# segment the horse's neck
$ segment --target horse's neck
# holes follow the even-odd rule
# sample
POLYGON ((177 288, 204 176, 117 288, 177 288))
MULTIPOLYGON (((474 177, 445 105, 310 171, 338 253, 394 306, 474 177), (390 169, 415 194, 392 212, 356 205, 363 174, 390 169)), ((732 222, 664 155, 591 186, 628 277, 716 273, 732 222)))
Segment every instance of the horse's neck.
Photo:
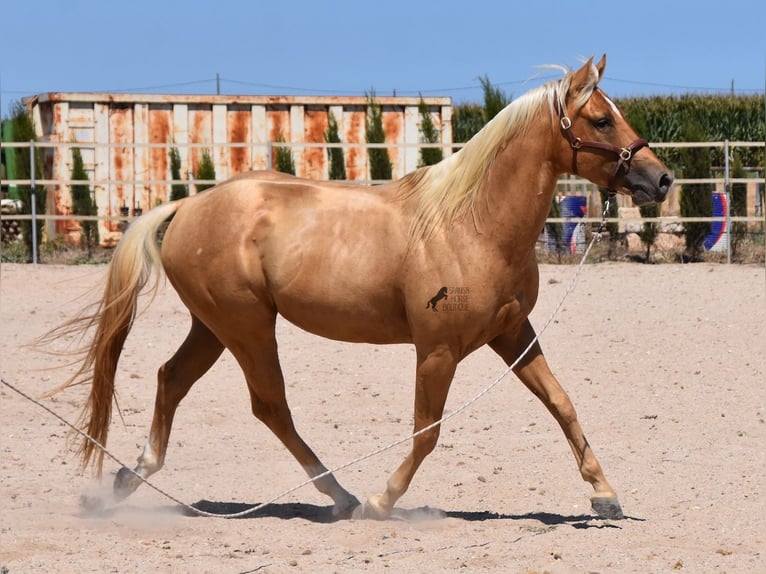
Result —
POLYGON ((480 233, 496 238, 498 242, 507 244, 508 248, 516 249, 522 246, 534 246, 548 214, 558 175, 554 162, 546 156, 551 146, 541 138, 522 137, 507 144, 497 155, 489 172, 478 203, 479 209, 480 233))

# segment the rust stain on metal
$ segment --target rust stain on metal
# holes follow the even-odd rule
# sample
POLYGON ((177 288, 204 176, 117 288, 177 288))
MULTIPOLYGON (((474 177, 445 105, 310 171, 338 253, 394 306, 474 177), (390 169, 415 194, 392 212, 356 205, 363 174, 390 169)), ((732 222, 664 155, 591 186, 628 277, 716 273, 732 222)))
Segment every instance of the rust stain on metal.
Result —
MULTIPOLYGON (((325 141, 325 133, 328 128, 328 112, 326 108, 312 107, 307 106, 305 111, 304 130, 304 142, 320 143, 325 141)), ((326 177, 325 171, 325 167, 327 155, 325 149, 320 147, 309 147, 304 149, 303 154, 303 163, 304 171, 303 176, 313 179, 321 179, 326 177)))
MULTIPOLYGON (((189 141, 193 144, 206 144, 210 142, 210 138, 212 134, 212 108, 209 106, 189 106, 190 123, 189 141)), ((190 169, 195 178, 198 171, 198 167, 202 156, 203 148, 199 147, 192 147, 189 156, 190 169)), ((207 149, 211 154, 213 150, 207 149)))
MULTIPOLYGON (((390 143, 394 143, 398 142, 403 127, 404 117, 404 110, 399 108, 386 110, 385 107, 382 111, 382 120, 385 142, 390 143)), ((392 172, 397 174, 399 161, 398 147, 392 146, 387 148, 387 152, 392 165, 392 172)))
MULTIPOLYGON (((227 112, 227 123, 228 141, 232 143, 248 143, 251 139, 251 114, 249 108, 238 107, 234 107, 227 112)), ((249 147, 242 147, 236 146, 229 149, 229 163, 231 175, 251 169, 250 152, 249 147)))
MULTIPOLYGON (((110 172, 110 178, 120 181, 129 181, 134 179, 133 158, 133 149, 130 145, 133 141, 133 121, 132 108, 112 107, 109 111, 109 135, 111 143, 125 143, 125 147, 114 147, 110 172)), ((133 197, 127 197, 134 194, 133 186, 129 186, 132 193, 128 193, 124 184, 118 183, 114 185, 115 195, 114 201, 119 213, 119 206, 126 205, 130 206, 133 202, 133 197)), ((116 232, 120 230, 120 224, 116 221, 106 221, 104 228, 110 232, 116 232)), ((111 212, 111 204, 107 207, 111 212)))
MULTIPOLYGON (((271 142, 284 141, 290 141, 291 136, 290 129, 290 122, 289 109, 287 106, 279 105, 277 106, 270 106, 266 111, 268 131, 268 137, 271 142)), ((276 148, 272 148, 272 152, 271 163, 272 169, 276 169, 277 162, 276 159, 276 148)))
POLYGON ((269 131, 268 136, 271 141, 281 141, 279 140, 289 141, 290 137, 290 125, 289 110, 284 106, 275 106, 267 110, 267 119, 269 126, 269 131))
MULTIPOLYGON (((161 106, 155 107, 149 106, 149 144, 167 144, 170 139, 170 127, 172 123, 172 109, 168 106, 161 106)), ((168 147, 150 147, 150 159, 149 180, 165 180, 169 178, 168 157, 169 151, 168 147)), ((140 208, 147 211, 156 200, 167 201, 166 185, 149 184, 143 187, 144 193, 136 194, 135 204, 131 206, 133 209, 140 208)))
MULTIPOLYGON (((349 119, 349 126, 344 135, 341 139, 346 142, 354 144, 363 143, 366 113, 365 108, 361 106, 358 106, 348 110, 346 113, 349 119)), ((346 165, 347 179, 352 180, 365 179, 365 174, 362 166, 365 165, 363 154, 365 153, 363 149, 358 147, 351 147, 347 149, 346 160, 346 165)))
MULTIPOLYGON (((65 194, 62 186, 58 185, 54 189, 54 213, 58 215, 67 215, 71 214, 71 194, 69 191, 65 194)), ((52 121, 54 126, 60 126, 65 125, 62 115, 62 110, 61 106, 54 106, 52 112, 41 113, 41 121, 45 122, 47 120, 52 121)), ((68 228, 71 222, 60 220, 54 222, 55 234, 64 234, 68 233, 68 228)), ((59 135, 58 141, 63 141, 68 138, 66 132, 59 135)))
POLYGON ((386 141, 393 142, 398 141, 402 128, 404 116, 403 110, 389 111, 384 110, 382 114, 383 125, 386 141))

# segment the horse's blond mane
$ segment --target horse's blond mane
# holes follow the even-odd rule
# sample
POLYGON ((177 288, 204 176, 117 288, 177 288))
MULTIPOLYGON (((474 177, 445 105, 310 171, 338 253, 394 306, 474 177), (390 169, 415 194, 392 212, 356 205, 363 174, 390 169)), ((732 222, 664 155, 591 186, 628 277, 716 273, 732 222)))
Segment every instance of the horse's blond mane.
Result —
MULTIPOLYGON (((409 234, 409 242, 428 239, 439 226, 450 223, 468 211, 477 222, 476 203, 487 174, 499 150, 511 139, 523 135, 545 103, 553 119, 556 113, 556 103, 563 106, 574 73, 570 70, 556 67, 564 71, 564 77, 533 89, 513 101, 501 111, 458 151, 438 164, 422 168, 404 177, 401 181, 401 197, 416 198, 417 206, 409 234)), ((593 72, 594 79, 592 88, 580 93, 575 105, 577 109, 586 103, 599 78, 594 65, 593 72)))

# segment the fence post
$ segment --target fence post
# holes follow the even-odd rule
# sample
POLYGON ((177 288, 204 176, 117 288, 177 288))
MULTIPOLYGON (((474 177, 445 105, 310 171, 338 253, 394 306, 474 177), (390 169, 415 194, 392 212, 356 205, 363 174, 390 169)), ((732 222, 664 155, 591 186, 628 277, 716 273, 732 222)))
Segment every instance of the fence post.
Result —
POLYGON ((38 264, 38 258, 36 208, 35 163, 35 151, 34 140, 30 140, 30 181, 31 221, 32 253, 32 264, 38 264))
POLYGON ((731 189, 730 174, 730 154, 729 141, 727 138, 724 142, 725 167, 724 168, 724 196, 726 204, 725 220, 725 231, 727 239, 727 264, 731 264, 731 258, 732 250, 731 245, 732 241, 731 216, 730 212, 731 208, 730 193, 731 189))
POLYGON ((273 143, 270 139, 267 143, 267 169, 272 171, 273 167, 273 162, 272 158, 273 152, 273 143))

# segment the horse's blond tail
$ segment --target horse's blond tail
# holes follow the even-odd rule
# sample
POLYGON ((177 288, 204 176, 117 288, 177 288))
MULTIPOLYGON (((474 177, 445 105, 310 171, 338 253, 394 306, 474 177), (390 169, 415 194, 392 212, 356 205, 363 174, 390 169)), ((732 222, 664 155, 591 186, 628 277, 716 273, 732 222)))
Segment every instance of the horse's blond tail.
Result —
MULTIPOLYGON (((181 201, 161 205, 134 221, 127 230, 117 247, 108 268, 103 296, 99 302, 40 339, 44 345, 64 336, 76 335, 81 337, 94 326, 95 333, 91 342, 82 349, 83 358, 76 373, 68 380, 47 394, 51 395, 77 384, 91 382, 90 394, 80 417, 80 425, 86 433, 101 445, 106 446, 114 396, 114 381, 118 362, 125 341, 136 316, 138 297, 154 273, 155 280, 149 291, 153 296, 157 291, 162 270, 157 235, 159 228, 179 207, 181 201)), ((79 448, 83 469, 92 463, 97 476, 101 475, 104 453, 91 441, 84 439, 79 448)))

